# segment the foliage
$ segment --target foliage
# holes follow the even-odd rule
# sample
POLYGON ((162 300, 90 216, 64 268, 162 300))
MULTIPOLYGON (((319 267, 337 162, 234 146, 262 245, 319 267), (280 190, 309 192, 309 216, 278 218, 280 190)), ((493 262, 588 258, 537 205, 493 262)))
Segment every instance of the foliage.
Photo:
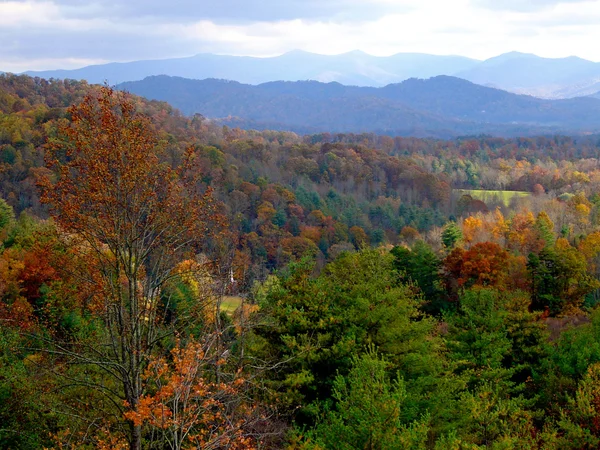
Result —
POLYGON ((0 198, 0 231, 2 231, 11 224, 14 220, 14 213, 12 208, 4 200, 0 198))
POLYGON ((600 177, 597 137, 463 138, 448 141, 360 134, 322 134, 302 137, 288 132, 248 131, 220 126, 199 116, 187 118, 166 105, 78 82, 0 75, 0 403, 0 448, 180 448, 198 446, 253 448, 337 448, 370 445, 374 448, 590 448, 598 446, 597 392, 600 346, 597 305, 600 299, 600 177), (508 202, 451 196, 452 189, 535 193, 508 202))
POLYGON ((261 304, 261 313, 267 317, 265 323, 256 329, 264 358, 289 361, 284 369, 269 375, 271 385, 278 390, 277 401, 287 409, 302 402, 305 407, 296 412, 300 420, 315 421, 313 409, 330 398, 336 373, 343 375, 349 371, 353 356, 364 352, 369 345, 373 345, 383 355, 408 379, 414 379, 435 369, 431 364, 431 354, 436 352, 436 339, 426 337, 432 335, 434 323, 418 311, 419 302, 411 288, 397 283, 392 268, 392 257, 369 249, 358 253, 346 253, 327 266, 317 279, 310 278, 312 267, 306 263, 292 266, 289 272, 267 291, 261 304))
MULTIPOLYGON (((241 389, 246 381, 240 377, 224 380, 214 380, 215 367, 211 367, 211 354, 210 349, 214 344, 213 337, 204 337, 205 343, 196 342, 193 338, 184 346, 180 341, 171 351, 172 363, 170 365, 165 358, 153 359, 148 365, 143 376, 144 381, 149 386, 148 393, 141 397, 136 408, 126 405, 129 409, 124 415, 135 424, 152 430, 151 434, 159 434, 162 438, 155 439, 152 445, 161 448, 181 449, 190 448, 215 448, 248 449, 255 448, 255 440, 250 433, 251 419, 253 408, 249 405, 241 404, 241 389)), ((217 360, 216 365, 223 365, 225 360, 217 360)))
POLYGON ((442 236, 442 241, 445 247, 451 249, 461 240, 463 236, 462 232, 454 222, 449 222, 445 227, 442 236))
POLYGON ((397 246, 392 249, 391 253, 394 257, 393 266, 398 272, 402 280, 406 282, 413 281, 418 286, 427 302, 423 307, 428 313, 439 313, 444 307, 448 306, 444 298, 442 288, 442 281, 440 277, 441 261, 438 255, 433 252, 432 248, 423 241, 419 240, 413 245, 412 249, 397 246))
MULTIPOLYGON (((108 88, 102 88, 97 97, 87 96, 80 105, 70 108, 71 122, 60 127, 58 139, 52 142, 48 166, 56 169, 60 177, 53 183, 48 177, 41 180, 43 202, 50 204, 52 216, 63 231, 71 234, 66 244, 75 260, 86 260, 77 276, 88 281, 82 286, 87 295, 76 308, 91 323, 100 322, 103 328, 88 331, 83 348, 80 342, 58 339, 52 341, 53 353, 59 356, 59 361, 98 366, 120 385, 116 390, 99 387, 117 404, 125 401, 128 408, 136 412, 142 405, 144 386, 143 374, 155 350, 172 331, 161 327, 167 319, 161 307, 161 290, 172 277, 175 265, 190 251, 198 250, 198 241, 209 232, 208 221, 215 218, 209 190, 203 195, 197 195, 188 173, 192 166, 183 165, 179 173, 159 163, 156 155, 158 140, 147 118, 137 114, 133 102, 108 88)), ((139 423, 128 418, 133 424, 128 439, 132 448, 142 448, 142 431, 139 423)), ((187 322, 189 318, 170 317, 170 324, 187 322)))
POLYGON ((406 396, 406 387, 401 379, 389 380, 386 369, 387 363, 372 349, 359 358, 355 356, 351 370, 346 377, 338 376, 334 381, 332 397, 336 402, 335 410, 326 412, 323 421, 314 430, 313 439, 325 448, 353 449, 360 448, 395 449, 400 448, 425 449, 428 430, 427 417, 407 425, 402 424, 401 410, 406 396))

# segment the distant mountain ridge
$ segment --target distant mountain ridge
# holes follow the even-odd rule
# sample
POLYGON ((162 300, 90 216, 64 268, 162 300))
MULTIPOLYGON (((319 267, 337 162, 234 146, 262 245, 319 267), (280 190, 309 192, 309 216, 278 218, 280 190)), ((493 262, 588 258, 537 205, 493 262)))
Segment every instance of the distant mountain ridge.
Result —
POLYGON ((468 69, 456 73, 455 76, 468 80, 474 83, 491 86, 517 93, 522 93, 544 98, 570 98, 580 96, 585 96, 600 90, 600 64, 573 56, 565 58, 544 58, 531 54, 511 52, 484 61, 468 69))
POLYGON ((188 114, 197 113, 245 128, 272 129, 287 129, 304 133, 321 132, 377 132, 398 135, 449 137, 459 135, 485 133, 509 136, 553 133, 558 132, 587 133, 600 132, 600 100, 591 97, 562 100, 545 100, 482 86, 455 77, 439 76, 425 80, 413 79, 379 88, 347 86, 335 82, 323 83, 314 81, 294 82, 271 82, 254 86, 232 81, 211 79, 193 80, 178 77, 154 76, 141 81, 122 83, 118 88, 152 99, 166 101, 188 114))
POLYGON ((111 84, 128 81, 136 81, 152 75, 166 75, 197 79, 215 78, 236 80, 243 83, 258 84, 270 81, 286 81, 313 80, 325 82, 336 81, 344 84, 364 86, 381 86, 413 77, 425 78, 469 69, 479 61, 459 56, 441 56, 413 53, 402 53, 387 57, 378 57, 359 51, 329 56, 295 50, 279 56, 263 58, 206 54, 199 54, 191 57, 159 60, 136 61, 127 63, 113 63, 90 66, 75 70, 30 71, 25 74, 47 78, 67 78, 84 79, 92 83, 100 83, 107 81, 111 84))
POLYGON ((191 57, 103 64, 71 70, 31 71, 25 74, 47 78, 63 78, 84 79, 92 83, 103 83, 116 84, 128 81, 138 81, 152 75, 165 75, 196 79, 214 78, 235 80, 242 83, 259 84, 271 81, 293 81, 312 80, 324 82, 337 82, 347 85, 379 87, 413 78, 428 78, 440 75, 456 76, 477 84, 544 98, 570 98, 590 95, 600 91, 600 64, 577 57, 557 58, 544 58, 531 54, 511 52, 481 61, 460 56, 445 56, 414 53, 401 53, 386 57, 376 57, 360 51, 355 51, 337 55, 323 55, 296 50, 279 56, 263 58, 206 54, 200 54, 191 57))

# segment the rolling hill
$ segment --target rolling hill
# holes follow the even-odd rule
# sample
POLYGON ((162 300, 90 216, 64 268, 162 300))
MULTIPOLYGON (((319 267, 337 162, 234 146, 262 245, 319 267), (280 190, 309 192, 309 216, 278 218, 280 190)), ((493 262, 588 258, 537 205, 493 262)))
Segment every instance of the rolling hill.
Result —
POLYGON ((272 129, 287 129, 299 132, 376 132, 397 135, 448 137, 457 135, 487 133, 509 136, 562 132, 581 133, 600 131, 600 100, 589 97, 564 100, 545 100, 482 86, 455 77, 439 76, 425 80, 413 79, 379 88, 347 86, 338 83, 302 82, 271 82, 254 86, 232 81, 211 79, 193 80, 176 77, 156 76, 139 81, 120 84, 118 88, 152 99, 166 101, 189 115, 197 113, 245 128, 272 129))

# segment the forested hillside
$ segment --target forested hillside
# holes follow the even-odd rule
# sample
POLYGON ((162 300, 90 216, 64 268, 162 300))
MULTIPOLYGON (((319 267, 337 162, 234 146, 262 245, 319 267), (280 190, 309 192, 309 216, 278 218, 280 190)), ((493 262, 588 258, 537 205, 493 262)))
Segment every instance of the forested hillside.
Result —
POLYGON ((480 137, 446 140, 327 133, 302 136, 286 131, 246 131, 221 125, 197 115, 188 119, 170 106, 86 83, 1 75, 0 86, 0 449, 64 448, 399 449, 585 449, 599 446, 600 320, 600 168, 598 136, 514 138, 480 137))
POLYGON ((472 83, 455 77, 439 76, 424 80, 412 79, 378 88, 347 86, 336 83, 321 83, 313 81, 286 82, 278 81, 253 86, 232 81, 211 79, 195 80, 164 76, 153 76, 140 81, 121 83, 118 88, 147 98, 166 101, 188 114, 199 113, 209 118, 221 119, 221 123, 247 128, 293 130, 301 133, 338 132, 372 132, 391 135, 447 138, 465 135, 488 134, 499 136, 524 136, 560 133, 583 134, 600 131, 600 102, 594 98, 578 98, 563 100, 546 100, 512 93, 472 83))

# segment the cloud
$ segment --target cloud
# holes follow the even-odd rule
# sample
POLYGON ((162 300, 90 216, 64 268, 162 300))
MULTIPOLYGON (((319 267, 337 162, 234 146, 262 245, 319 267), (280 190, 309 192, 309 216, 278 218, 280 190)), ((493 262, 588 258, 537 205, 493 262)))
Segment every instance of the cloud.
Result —
POLYGON ((557 57, 575 54, 588 59, 600 60, 600 50, 595 43, 600 41, 600 1, 560 2, 549 0, 531 0, 538 11, 517 10, 524 0, 493 1, 505 5, 504 9, 482 7, 487 0, 227 0, 216 1, 100 0, 88 2, 77 0, 0 0, 0 70, 14 71, 80 67, 88 62, 121 61, 181 57, 203 52, 255 56, 272 56, 296 49, 325 54, 342 53, 357 49, 380 56, 403 52, 462 55, 482 59, 513 50, 557 57))
POLYGON ((173 0, 169 1, 159 0, 98 0, 92 3, 86 3, 79 0, 54 0, 54 4, 70 17, 109 17, 114 19, 151 18, 166 21, 191 22, 201 20, 208 20, 220 23, 246 23, 260 21, 272 22, 299 19, 311 20, 336 19, 351 21, 360 21, 376 18, 392 12, 406 11, 408 5, 415 2, 404 0, 268 0, 173 0))
MULTIPOLYGON (((419 0, 232 0, 210 1, 183 0, 175 1, 153 0, 98 0, 94 2, 82 2, 78 0, 0 0, 0 70, 19 70, 23 65, 18 58, 31 61, 31 70, 55 67, 60 63, 69 62, 67 68, 72 68, 80 60, 119 61, 187 56, 201 52, 215 52, 236 54, 265 55, 280 53, 303 46, 304 42, 297 34, 308 28, 313 29, 331 25, 333 28, 376 20, 391 12, 408 12, 419 0), (286 38, 290 26, 297 33, 286 38), (57 64, 49 64, 54 59, 57 64)), ((344 45, 333 46, 347 51, 344 45)), ((326 33, 335 39, 335 33, 326 33)))
POLYGON ((493 10, 523 12, 532 12, 546 9, 550 9, 562 4, 573 3, 582 3, 590 0, 474 0, 473 4, 480 7, 493 10))

